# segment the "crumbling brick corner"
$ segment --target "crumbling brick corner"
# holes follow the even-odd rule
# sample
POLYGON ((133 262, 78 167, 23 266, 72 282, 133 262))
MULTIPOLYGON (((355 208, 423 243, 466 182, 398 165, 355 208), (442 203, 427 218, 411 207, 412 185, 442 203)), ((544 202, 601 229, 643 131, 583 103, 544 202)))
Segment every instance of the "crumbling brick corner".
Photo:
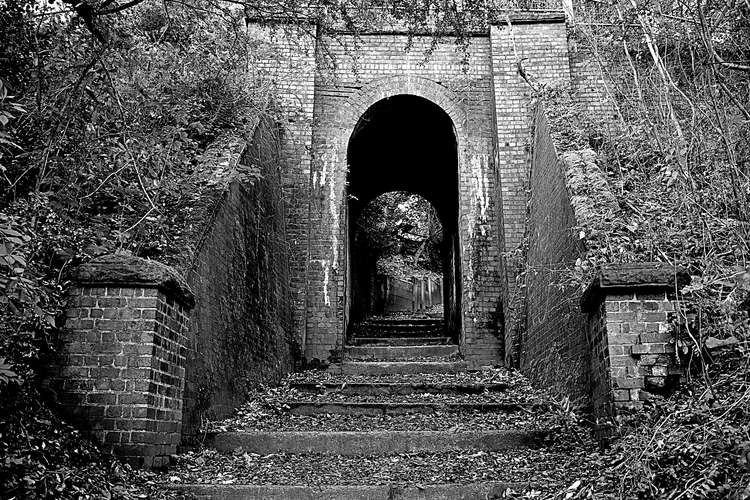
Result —
POLYGON ((169 464, 169 456, 176 452, 181 432, 189 313, 194 305, 194 297, 183 278, 171 268, 153 261, 126 255, 108 255, 96 259, 77 268, 72 274, 74 285, 70 291, 66 322, 56 359, 45 382, 46 388, 62 410, 87 433, 102 444, 103 448, 135 466, 159 468, 169 464))
POLYGON ((595 280, 588 286, 581 299, 582 309, 587 316, 586 332, 590 350, 592 399, 595 416, 604 421, 623 411, 640 409, 644 402, 661 394, 680 378, 682 371, 675 353, 675 340, 672 326, 676 308, 676 299, 680 289, 690 280, 684 271, 663 263, 637 263, 633 264, 612 264, 603 266, 595 280))

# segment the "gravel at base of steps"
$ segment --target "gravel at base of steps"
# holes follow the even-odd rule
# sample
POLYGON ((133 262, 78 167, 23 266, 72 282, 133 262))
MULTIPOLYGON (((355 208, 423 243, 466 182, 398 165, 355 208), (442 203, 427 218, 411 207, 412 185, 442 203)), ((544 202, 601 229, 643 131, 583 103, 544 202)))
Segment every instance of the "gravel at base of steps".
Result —
POLYGON ((485 483, 460 484, 400 485, 330 486, 311 487, 307 486, 219 485, 174 485, 173 489, 189 498, 200 499, 245 500, 253 499, 286 500, 433 500, 441 499, 464 500, 483 500, 502 497, 509 490, 520 491, 529 487, 527 483, 510 483, 489 482, 485 483))

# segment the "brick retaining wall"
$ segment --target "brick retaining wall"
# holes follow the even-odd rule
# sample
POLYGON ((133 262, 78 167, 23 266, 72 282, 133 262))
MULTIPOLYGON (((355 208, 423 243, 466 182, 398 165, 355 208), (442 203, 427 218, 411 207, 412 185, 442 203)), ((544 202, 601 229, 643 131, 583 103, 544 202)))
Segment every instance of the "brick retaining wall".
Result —
POLYGON ((528 221, 528 247, 526 257, 526 327, 520 343, 520 368, 539 384, 555 388, 573 398, 588 397, 588 351, 585 334, 585 318, 579 308, 580 291, 571 279, 576 260, 583 255, 585 248, 575 229, 578 224, 571 202, 565 174, 566 166, 559 157, 551 138, 543 107, 539 104, 535 109, 528 221))
POLYGON ((285 208, 279 159, 279 132, 275 125, 265 120, 259 123, 245 149, 231 160, 243 168, 256 167, 259 177, 252 182, 235 180, 227 187, 199 249, 193 266, 185 275, 196 296, 196 305, 191 315, 186 383, 183 434, 186 442, 193 442, 202 420, 227 418, 244 401, 248 389, 257 384, 275 382, 294 369, 295 354, 298 350, 292 334, 291 314, 292 300, 289 283, 289 247, 287 243, 285 208))

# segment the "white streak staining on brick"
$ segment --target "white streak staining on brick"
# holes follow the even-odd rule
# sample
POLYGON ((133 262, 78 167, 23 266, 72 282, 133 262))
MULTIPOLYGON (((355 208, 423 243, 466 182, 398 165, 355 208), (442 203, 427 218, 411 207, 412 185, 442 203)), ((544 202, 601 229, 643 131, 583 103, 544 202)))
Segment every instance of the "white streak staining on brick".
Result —
POLYGON ((328 201, 331 220, 330 228, 331 234, 332 267, 334 271, 338 270, 339 246, 339 231, 340 219, 339 208, 341 204, 341 200, 339 200, 337 185, 336 167, 338 163, 339 154, 338 143, 335 143, 334 146, 327 150, 323 160, 323 170, 329 179, 328 185, 329 191, 328 201))
POLYGON ((323 293, 325 304, 326 306, 331 307, 329 290, 330 276, 331 265, 329 260, 325 259, 313 259, 311 263, 320 265, 323 271, 323 293))
POLYGON ((470 160, 472 187, 472 194, 475 201, 472 205, 471 209, 469 231, 472 238, 475 225, 479 227, 482 236, 486 236, 488 223, 487 212, 490 196, 487 189, 488 181, 485 177, 484 161, 482 156, 472 156, 470 160))
POLYGON ((324 272, 324 278, 323 289, 325 304, 328 308, 331 305, 330 300, 329 292, 330 270, 330 263, 326 260, 322 261, 324 272))

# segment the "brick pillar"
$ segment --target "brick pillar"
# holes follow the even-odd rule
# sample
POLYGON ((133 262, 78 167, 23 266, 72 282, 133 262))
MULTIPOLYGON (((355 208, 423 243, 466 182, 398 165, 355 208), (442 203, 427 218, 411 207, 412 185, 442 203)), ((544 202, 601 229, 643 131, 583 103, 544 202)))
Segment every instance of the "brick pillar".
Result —
POLYGON ((677 291, 689 281, 687 274, 670 266, 659 263, 640 263, 636 264, 615 264, 604 266, 597 277, 584 293, 581 302, 583 311, 587 314, 587 335, 591 356, 591 389, 595 416, 602 418, 612 417, 622 410, 636 410, 642 407, 643 402, 659 394, 680 378, 682 372, 676 357, 672 326, 677 291))
POLYGON ((63 411, 109 451, 135 466, 160 467, 168 465, 170 455, 175 453, 181 434, 183 396, 189 312, 194 304, 193 295, 184 281, 172 268, 152 261, 130 256, 112 255, 98 258, 79 267, 73 274, 74 286, 70 291, 66 323, 56 361, 45 384, 63 411))

